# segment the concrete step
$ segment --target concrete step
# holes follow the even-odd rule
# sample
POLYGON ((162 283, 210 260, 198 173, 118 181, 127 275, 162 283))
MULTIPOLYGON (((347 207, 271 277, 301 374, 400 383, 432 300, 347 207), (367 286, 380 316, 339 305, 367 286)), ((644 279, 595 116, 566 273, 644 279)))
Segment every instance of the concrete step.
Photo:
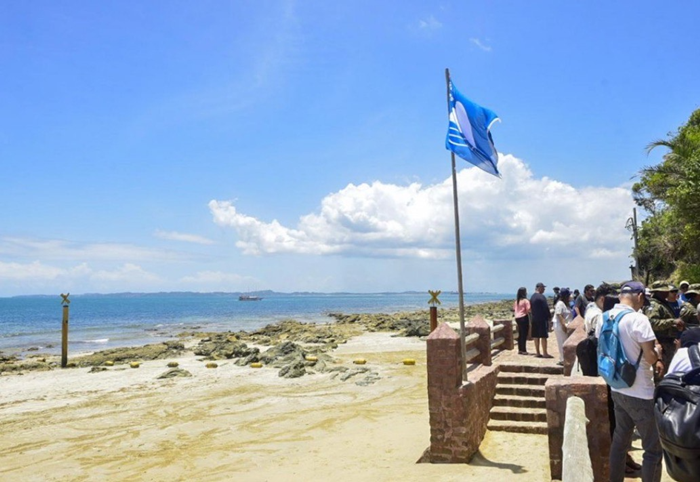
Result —
POLYGON ((512 395, 506 395, 496 394, 493 400, 494 406, 503 406, 529 408, 546 408, 546 402, 545 398, 541 397, 518 396, 512 395))
POLYGON ((546 422, 522 422, 498 420, 492 420, 488 423, 487 428, 492 431, 500 431, 521 433, 540 434, 547 434, 547 426, 546 422))
POLYGON ((551 375, 563 375, 563 367, 554 365, 538 365, 505 363, 499 365, 500 372, 531 373, 537 373, 551 375))
POLYGON ((540 408, 531 408, 494 406, 491 410, 490 415, 490 420, 502 420, 528 422, 544 422, 546 425, 547 417, 546 409, 540 408))
POLYGON ((496 387, 496 394, 505 395, 514 395, 524 397, 536 397, 544 399, 545 395, 545 387, 542 385, 504 385, 498 384, 496 387))
POLYGON ((544 385, 546 382, 552 375, 539 373, 517 372, 499 372, 497 376, 497 383, 500 384, 533 385, 544 385))

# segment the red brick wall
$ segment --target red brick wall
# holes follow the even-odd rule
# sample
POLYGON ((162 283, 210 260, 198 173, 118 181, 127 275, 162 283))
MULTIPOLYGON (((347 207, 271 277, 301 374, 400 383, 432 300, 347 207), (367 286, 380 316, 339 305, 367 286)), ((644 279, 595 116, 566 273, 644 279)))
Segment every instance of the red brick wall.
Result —
POLYGON ((485 434, 496 385, 498 369, 490 366, 481 366, 469 373, 469 381, 462 385, 460 341, 458 334, 443 322, 427 339, 428 394, 431 435, 431 442, 427 457, 429 462, 456 463, 468 463, 477 450, 485 434))

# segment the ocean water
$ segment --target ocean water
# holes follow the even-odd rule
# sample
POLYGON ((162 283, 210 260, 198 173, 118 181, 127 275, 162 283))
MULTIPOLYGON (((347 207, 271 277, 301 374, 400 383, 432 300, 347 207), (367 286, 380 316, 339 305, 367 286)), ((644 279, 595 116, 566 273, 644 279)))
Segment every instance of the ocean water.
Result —
MULTIPOLYGON (((146 294, 74 295, 70 297, 69 326, 69 353, 88 352, 114 347, 143 345, 174 338, 178 333, 189 330, 210 331, 251 331, 271 323, 287 319, 320 323, 332 321, 328 314, 333 312, 352 313, 387 313, 428 309, 429 293, 403 293, 349 294, 297 294, 263 293, 261 301, 239 301, 237 293, 158 293, 146 294)), ((22 296, 0 299, 0 350, 25 350, 31 347, 38 347, 41 353, 61 353, 62 304, 60 296, 22 296)), ((466 293, 465 304, 506 299, 513 295, 490 293, 466 293)), ((440 297, 443 307, 457 307, 459 297, 454 293, 443 293, 440 297)))

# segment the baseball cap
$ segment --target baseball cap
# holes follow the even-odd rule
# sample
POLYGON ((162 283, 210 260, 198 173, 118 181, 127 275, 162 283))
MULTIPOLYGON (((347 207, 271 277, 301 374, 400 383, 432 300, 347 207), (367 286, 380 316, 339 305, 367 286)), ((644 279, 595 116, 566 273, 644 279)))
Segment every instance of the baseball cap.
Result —
POLYGON ((620 294, 635 293, 645 293, 645 285, 638 281, 630 281, 623 284, 620 290, 620 294))
POLYGON ((542 283, 543 282, 539 282, 536 284, 536 288, 538 288, 542 287, 543 288, 547 286, 542 283))
POLYGON ((564 298, 572 293, 571 292, 569 288, 565 287, 560 289, 560 295, 563 299, 564 298))
POLYGON ((669 291, 672 292, 678 292, 679 290, 675 285, 671 284, 669 284, 669 291))
POLYGON ((692 328, 683 331, 680 337, 681 348, 688 348, 696 344, 700 343, 700 329, 696 328, 692 328))
POLYGON ((691 284, 686 280, 684 280, 680 282, 679 287, 681 287, 682 288, 685 284, 685 286, 689 286, 691 284))

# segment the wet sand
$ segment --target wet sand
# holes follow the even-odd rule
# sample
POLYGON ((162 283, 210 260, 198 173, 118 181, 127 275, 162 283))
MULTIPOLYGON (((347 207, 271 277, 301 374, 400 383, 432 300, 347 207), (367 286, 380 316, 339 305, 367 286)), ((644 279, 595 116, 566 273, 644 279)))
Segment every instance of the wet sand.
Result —
POLYGON ((489 432, 471 464, 416 464, 429 443, 429 434, 424 341, 381 333, 366 333, 337 348, 332 355, 351 368, 353 358, 366 357, 367 366, 382 378, 369 386, 357 386, 354 377, 344 382, 328 373, 309 375, 296 379, 279 378, 275 369, 240 367, 224 360, 217 369, 209 369, 192 354, 176 359, 193 377, 157 380, 169 360, 146 361, 137 369, 119 366, 93 374, 83 368, 0 376, 0 480, 31 481, 144 480, 185 481, 254 480, 259 481, 332 480, 388 481, 395 480, 500 480, 549 481, 547 436, 489 432), (402 359, 415 357, 417 366, 403 366, 402 359))

